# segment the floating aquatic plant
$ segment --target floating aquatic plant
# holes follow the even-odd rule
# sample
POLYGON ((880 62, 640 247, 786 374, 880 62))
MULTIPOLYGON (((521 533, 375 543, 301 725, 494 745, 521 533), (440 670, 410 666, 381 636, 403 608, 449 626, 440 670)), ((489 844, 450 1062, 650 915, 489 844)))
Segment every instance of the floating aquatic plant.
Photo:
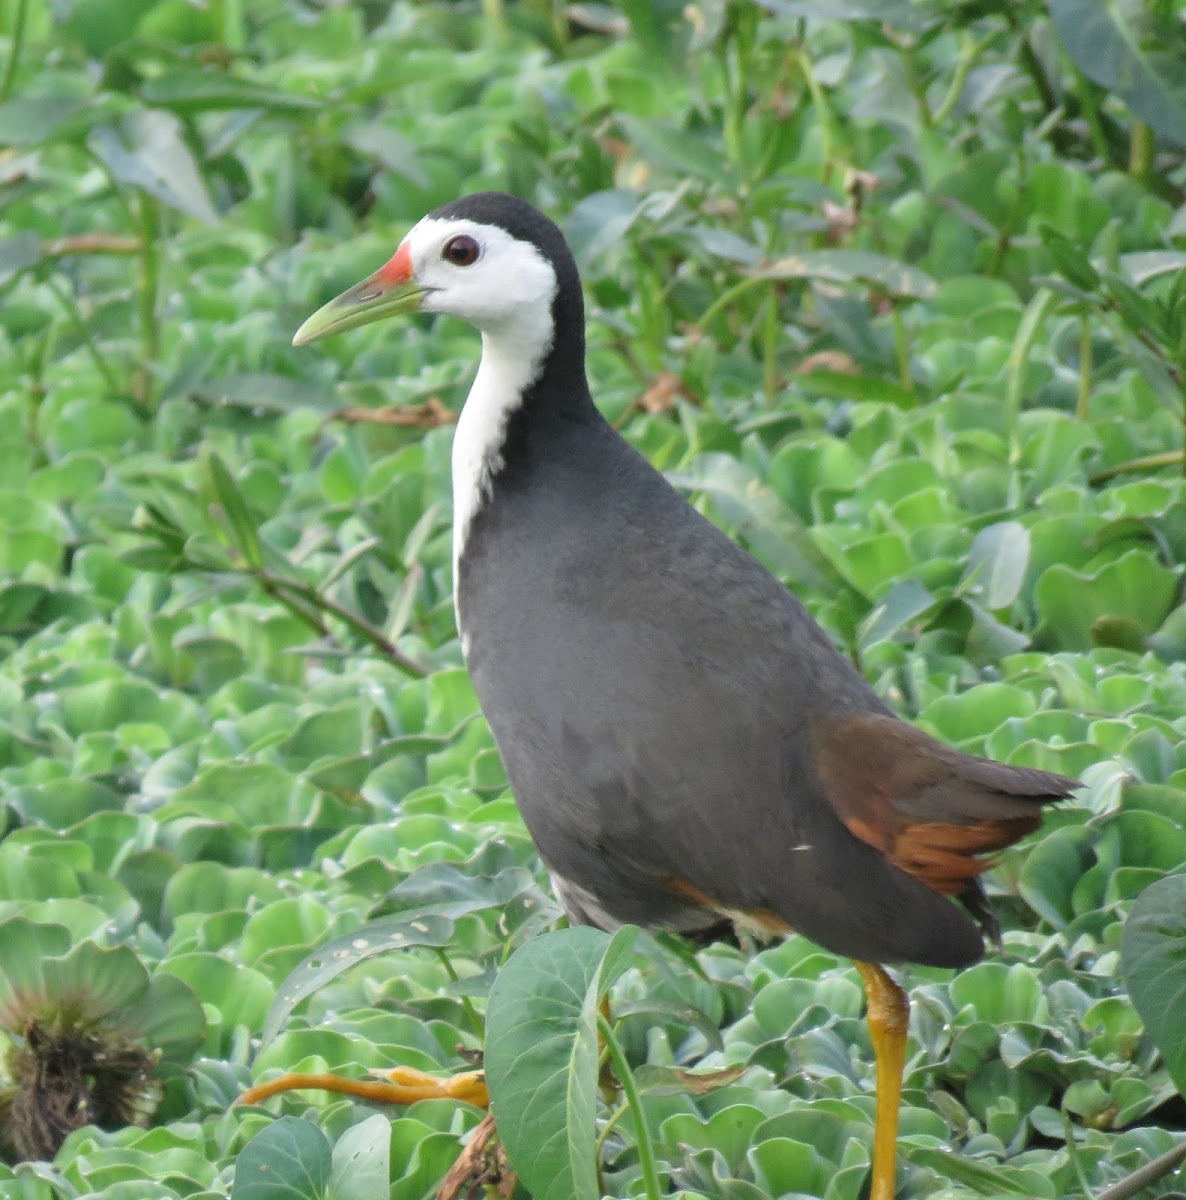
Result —
POLYGON ((161 1064, 186 1058, 203 1039, 205 1022, 201 1004, 188 986, 170 974, 150 974, 130 947, 104 947, 89 939, 73 945, 67 928, 13 917, 0 923, 0 1038, 7 1042, 0 1067, 0 1129, 5 1152, 17 1160, 51 1159, 71 1131, 91 1123, 107 1129, 149 1122, 162 1096, 161 1064))

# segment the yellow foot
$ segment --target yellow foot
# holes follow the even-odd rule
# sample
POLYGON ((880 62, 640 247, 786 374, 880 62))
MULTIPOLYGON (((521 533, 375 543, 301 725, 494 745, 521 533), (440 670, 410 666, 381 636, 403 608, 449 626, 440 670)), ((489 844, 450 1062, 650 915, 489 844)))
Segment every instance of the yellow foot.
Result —
POLYGON ((288 1090, 319 1089, 352 1096, 373 1102, 409 1105, 419 1100, 439 1098, 458 1100, 484 1108, 490 1104, 483 1071, 464 1072, 444 1079, 407 1067, 396 1067, 386 1070, 371 1070, 380 1079, 360 1080, 327 1073, 309 1074, 289 1073, 249 1089, 241 1095, 236 1104, 255 1104, 288 1090))

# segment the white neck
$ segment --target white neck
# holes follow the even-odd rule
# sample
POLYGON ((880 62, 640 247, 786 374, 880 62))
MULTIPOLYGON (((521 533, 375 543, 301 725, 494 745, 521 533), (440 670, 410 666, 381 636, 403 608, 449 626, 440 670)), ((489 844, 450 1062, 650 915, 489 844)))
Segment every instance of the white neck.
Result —
POLYGON ((460 589, 461 560, 472 521, 490 494, 492 481, 503 463, 502 453, 509 417, 522 404, 525 392, 538 377, 554 336, 550 305, 528 320, 520 319, 511 326, 483 333, 481 362, 456 427, 452 450, 454 604, 459 632, 463 624, 457 599, 460 589))

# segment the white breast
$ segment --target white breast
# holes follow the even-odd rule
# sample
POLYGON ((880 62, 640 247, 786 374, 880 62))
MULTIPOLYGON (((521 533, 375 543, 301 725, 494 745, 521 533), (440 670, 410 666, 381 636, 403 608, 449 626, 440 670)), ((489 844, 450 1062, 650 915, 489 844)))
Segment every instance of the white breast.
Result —
POLYGON ((483 333, 482 359, 456 427, 452 453, 454 609, 464 649, 466 642, 459 602, 462 557, 473 518, 491 494, 492 480, 503 465, 502 453, 509 416, 522 404, 525 393, 538 376, 552 342, 553 324, 549 308, 542 311, 536 321, 517 321, 512 329, 483 333))

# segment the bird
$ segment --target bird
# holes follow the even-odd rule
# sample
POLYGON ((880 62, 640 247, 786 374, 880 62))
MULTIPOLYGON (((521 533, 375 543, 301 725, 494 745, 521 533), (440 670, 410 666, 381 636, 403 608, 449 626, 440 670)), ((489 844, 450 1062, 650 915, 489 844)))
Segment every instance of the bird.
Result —
POLYGON ((994 854, 1040 827, 1042 806, 1066 798, 1078 784, 1062 775, 995 762, 951 748, 895 714, 787 587, 693 506, 598 410, 586 377, 583 284, 559 226, 526 201, 501 192, 482 192, 447 203, 416 222, 383 267, 309 316, 292 340, 297 345, 412 312, 458 316, 481 333, 480 362, 456 425, 452 454, 454 608, 463 656, 519 809, 569 920, 611 931, 628 924, 693 936, 724 921, 768 935, 796 933, 854 962, 865 985, 876 1089, 870 1200, 893 1200, 909 1001, 885 965, 967 966, 983 957, 985 937, 1000 938, 981 880, 994 854))

